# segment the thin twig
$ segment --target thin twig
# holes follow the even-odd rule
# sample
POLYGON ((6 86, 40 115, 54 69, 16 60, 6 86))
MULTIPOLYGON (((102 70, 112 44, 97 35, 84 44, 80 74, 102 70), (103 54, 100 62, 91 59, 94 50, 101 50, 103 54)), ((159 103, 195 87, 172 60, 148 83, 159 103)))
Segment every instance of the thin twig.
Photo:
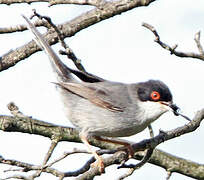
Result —
POLYGON ((82 150, 74 148, 72 151, 68 152, 64 152, 64 154, 63 155, 52 162, 44 166, 46 167, 50 167, 57 163, 58 162, 64 159, 68 156, 73 154, 82 153, 86 153, 90 154, 90 152, 85 150, 82 150))
POLYGON ((132 168, 131 168, 126 171, 128 172, 126 172, 122 175, 117 178, 117 180, 122 180, 132 175, 135 170, 132 168))
POLYGON ((48 152, 47 152, 43 162, 43 166, 45 166, 53 153, 55 148, 56 148, 57 145, 59 141, 59 139, 57 135, 56 135, 52 137, 52 141, 49 149, 48 152))
MULTIPOLYGON (((41 170, 42 168, 42 166, 38 166, 31 164, 15 160, 10 159, 6 159, 2 157, 0 159, 0 163, 10 165, 19 167, 23 168, 22 171, 23 172, 27 172, 33 170, 41 170)), ((61 177, 63 174, 63 173, 53 168, 47 168, 43 169, 43 172, 46 172, 51 174, 57 177, 61 177)), ((28 178, 30 177, 25 177, 28 178)))
POLYGON ((175 49, 179 46, 177 45, 172 46, 172 47, 165 43, 160 40, 160 37, 158 33, 155 28, 151 25, 146 23, 143 23, 142 26, 150 30, 155 36, 155 42, 157 43, 163 48, 171 52, 169 53, 172 54, 173 54, 179 57, 195 58, 204 61, 204 55, 202 47, 200 43, 200 41, 198 37, 197 38, 198 34, 197 34, 195 39, 197 39, 195 40, 199 42, 196 42, 196 43, 199 50, 200 54, 192 52, 184 52, 178 51, 175 49))
POLYGON ((31 179, 22 175, 12 175, 14 176, 10 176, 6 178, 0 179, 1 180, 15 179, 28 180, 34 180, 32 179, 31 179))
POLYGON ((150 134, 150 137, 153 138, 154 136, 154 134, 153 129, 151 125, 152 124, 148 125, 148 129, 150 134))
POLYGON ((136 164, 122 164, 122 165, 118 167, 118 169, 123 168, 131 168, 135 169, 135 170, 140 168, 145 164, 146 164, 151 157, 152 154, 154 149, 151 148, 147 149, 147 150, 146 154, 145 154, 140 162, 136 164))
POLYGON ((201 32, 200 31, 196 33, 194 39, 196 43, 198 49, 200 53, 200 54, 204 55, 204 51, 202 46, 200 42, 200 36, 201 32))
POLYGON ((22 113, 19 109, 17 105, 13 102, 10 102, 7 106, 13 116, 18 117, 28 117, 22 113))
POLYGON ((51 145, 50 146, 48 152, 47 152, 45 157, 43 161, 43 164, 41 165, 41 169, 37 171, 37 172, 30 176, 31 178, 32 179, 33 179, 40 176, 45 168, 45 166, 53 153, 55 148, 56 148, 57 145, 59 141, 58 135, 57 137, 56 135, 52 137, 51 145))
POLYGON ((51 0, 49 1, 50 5, 50 6, 60 4, 70 4, 83 5, 87 5, 94 6, 98 8, 102 7, 100 5, 106 2, 102 0, 51 0))
MULTIPOLYGON (((151 156, 153 153, 154 148, 151 148, 147 149, 145 154, 140 162, 136 164, 130 164, 128 165, 124 163, 120 166, 119 165, 118 169, 123 168, 129 168, 133 170, 139 169, 140 168, 145 164, 146 164, 151 157, 151 156)), ((154 136, 153 129, 151 125, 148 125, 149 133, 150 133, 150 137, 153 138, 154 136)))
POLYGON ((58 39, 61 45, 65 50, 65 51, 60 50, 60 54, 65 55, 67 55, 68 58, 72 60, 76 67, 81 71, 86 72, 85 69, 81 63, 81 60, 77 58, 77 57, 72 50, 65 42, 63 36, 57 26, 52 22, 51 18, 47 16, 43 16, 36 12, 36 10, 33 10, 34 15, 32 17, 36 16, 37 17, 42 20, 43 19, 47 21, 47 22, 55 31, 57 33, 58 39))
POLYGON ((91 157, 81 168, 75 171, 71 172, 67 172, 65 173, 65 177, 75 176, 79 176, 79 175, 84 173, 88 171, 90 169, 91 165, 91 164, 95 162, 95 158, 93 157, 91 157))
MULTIPOLYGON (((22 24, 17 25, 8 27, 3 27, 5 28, 1 27, 0 30, 0 34, 5 34, 17 32, 22 32, 26 30, 27 30, 27 26, 22 24)), ((47 22, 48 21, 40 20, 36 20, 38 21, 34 22, 34 25, 37 27, 41 27, 41 26, 49 28, 49 26, 47 22)), ((8 55, 10 52, 7 52, 8 55)), ((12 51, 14 51, 13 49, 12 51)))
POLYGON ((172 172, 168 170, 167 171, 167 175, 166 180, 169 180, 172 174, 172 172))

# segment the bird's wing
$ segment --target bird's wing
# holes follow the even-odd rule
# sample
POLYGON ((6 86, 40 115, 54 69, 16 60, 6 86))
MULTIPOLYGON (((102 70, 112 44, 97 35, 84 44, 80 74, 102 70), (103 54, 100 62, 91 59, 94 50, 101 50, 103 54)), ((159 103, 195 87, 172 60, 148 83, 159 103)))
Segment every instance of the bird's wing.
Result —
POLYGON ((112 94, 114 93, 109 90, 100 88, 100 86, 96 88, 97 87, 86 85, 89 84, 93 84, 91 83, 84 84, 80 83, 54 83, 56 84, 62 88, 67 90, 85 99, 89 100, 89 101, 97 106, 104 108, 110 111, 118 112, 122 112, 124 111, 124 107, 119 107, 112 99, 112 94))

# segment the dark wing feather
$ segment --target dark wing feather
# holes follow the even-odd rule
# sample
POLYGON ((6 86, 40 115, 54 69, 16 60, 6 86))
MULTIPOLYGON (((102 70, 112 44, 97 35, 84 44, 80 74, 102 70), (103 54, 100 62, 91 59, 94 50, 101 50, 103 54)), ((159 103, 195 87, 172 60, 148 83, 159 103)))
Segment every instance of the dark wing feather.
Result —
MULTIPOLYGON (((109 94, 103 90, 94 88, 95 87, 90 87, 80 83, 54 83, 56 84, 64 89, 65 89, 79 96, 88 100, 92 103, 98 106, 106 109, 110 111, 119 112, 123 112, 123 108, 116 106, 110 102, 109 102, 103 98, 104 96, 107 97, 109 96, 109 94)), ((109 98, 105 98, 107 99, 109 98)))
POLYGON ((98 82, 102 82, 106 80, 102 78, 95 75, 91 74, 87 72, 77 71, 79 70, 74 70, 70 68, 68 69, 80 79, 85 82, 93 83, 98 82))

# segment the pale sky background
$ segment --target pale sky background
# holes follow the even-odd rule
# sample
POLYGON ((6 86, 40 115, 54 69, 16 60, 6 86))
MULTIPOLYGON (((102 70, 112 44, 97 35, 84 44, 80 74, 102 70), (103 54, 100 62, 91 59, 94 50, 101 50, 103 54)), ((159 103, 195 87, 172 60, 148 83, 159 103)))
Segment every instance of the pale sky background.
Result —
MULTIPOLYGON (((203 74, 204 62, 194 59, 180 58, 170 54, 155 43, 153 33, 141 26, 142 22, 148 23, 154 26, 160 35, 162 40, 171 45, 178 44, 178 50, 198 52, 194 40, 194 36, 196 32, 201 31, 201 41, 204 46, 204 0, 173 0, 163 1, 159 0, 146 7, 141 7, 106 20, 79 32, 74 37, 65 39, 68 44, 80 59, 88 72, 98 75, 106 79, 128 83, 143 81, 150 79, 159 79, 165 82, 171 90, 174 97, 174 102, 181 107, 183 113, 193 118, 196 111, 204 107, 204 93, 203 74)), ((19 107, 21 111, 25 114, 44 121, 61 125, 70 126, 69 122, 64 115, 58 94, 54 86, 51 82, 56 81, 49 64, 48 57, 42 52, 38 52, 10 69, 2 72, 0 76, 1 89, 0 98, 0 113, 9 115, 6 105, 13 100, 19 107)), ((1 144, 0 153, 3 157, 10 159, 15 159, 36 164, 41 164, 50 142, 47 138, 31 135, 19 133, 7 133, 0 131, 0 140, 1 144)), ((50 16, 55 23, 62 23, 92 8, 86 6, 62 5, 55 6, 48 8, 48 3, 34 3, 30 5, 21 4, 8 6, 4 5, 0 5, 0 27, 7 27, 25 23, 20 14, 29 16, 33 8, 43 15, 50 16)), ((161 144, 158 148, 175 155, 203 164, 204 160, 203 151, 204 153, 204 127, 202 123, 198 130, 194 132, 161 144)), ((32 36, 29 31, 16 33, 0 35, 0 55, 5 53, 22 45, 31 40, 32 36)), ((180 117, 176 117, 171 113, 166 113, 152 125, 156 135, 160 129, 165 130, 170 130, 179 126, 183 125, 188 122, 180 117)), ((147 164, 136 172, 128 180, 138 179, 142 180, 151 177, 151 179, 164 180, 166 177, 166 172, 161 168, 147 164)), ((68 171, 81 167, 83 163, 76 160, 76 156, 72 156, 55 166, 61 170, 68 171)), ((59 157, 64 152, 78 146, 73 143, 63 142, 58 145, 52 159, 59 157)), ((97 180, 108 179, 115 179, 118 175, 122 174, 127 170, 117 170, 117 173, 111 174, 116 171, 117 166, 106 169, 106 174, 96 178, 97 180)), ((148 132, 146 129, 144 132, 128 138, 133 141, 138 142, 144 138, 148 138, 148 132)), ((190 180, 191 178, 174 173, 170 180, 190 180)), ((0 164, 0 178, 6 178, 9 174, 1 172, 9 167, 0 164)), ((38 178, 39 180, 48 179, 53 180, 58 178, 49 175, 45 175, 38 178)), ((84 156, 80 158, 81 161, 86 162, 86 157, 84 156)), ((56 45, 52 47, 58 51, 60 46, 56 45)), ((85 148, 84 144, 79 147, 85 148)))

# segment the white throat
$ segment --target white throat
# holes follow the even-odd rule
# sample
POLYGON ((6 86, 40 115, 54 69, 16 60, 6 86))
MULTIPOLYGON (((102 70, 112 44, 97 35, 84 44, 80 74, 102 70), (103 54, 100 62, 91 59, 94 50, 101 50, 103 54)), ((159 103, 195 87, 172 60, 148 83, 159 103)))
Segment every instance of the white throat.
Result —
POLYGON ((157 119, 163 114, 171 109, 171 108, 167 106, 162 104, 159 102, 146 101, 144 102, 139 102, 138 104, 140 108, 140 115, 142 123, 148 123, 148 124, 156 120, 157 119))

